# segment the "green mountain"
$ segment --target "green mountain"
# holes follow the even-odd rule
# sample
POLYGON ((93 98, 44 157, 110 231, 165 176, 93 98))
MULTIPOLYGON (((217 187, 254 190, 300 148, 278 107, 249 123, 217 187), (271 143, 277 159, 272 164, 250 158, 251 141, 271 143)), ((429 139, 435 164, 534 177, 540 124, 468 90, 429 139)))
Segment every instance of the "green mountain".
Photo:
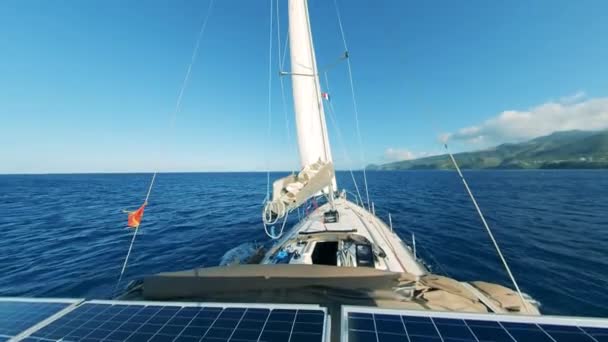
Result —
MULTIPOLYGON (((486 150, 458 153, 453 155, 461 168, 470 169, 526 169, 559 168, 581 169, 594 168, 608 168, 608 130, 602 131, 585 131, 574 130, 557 132, 525 142, 519 143, 503 144, 486 150)), ((379 165, 369 165, 367 169, 374 170, 440 169, 449 169, 453 167, 448 154, 396 162, 379 165)))

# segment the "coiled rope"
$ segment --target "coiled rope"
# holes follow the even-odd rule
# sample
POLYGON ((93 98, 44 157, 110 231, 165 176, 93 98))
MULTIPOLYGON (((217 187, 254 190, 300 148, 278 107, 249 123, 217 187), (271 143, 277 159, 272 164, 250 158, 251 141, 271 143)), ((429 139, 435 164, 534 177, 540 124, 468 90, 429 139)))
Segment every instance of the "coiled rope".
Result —
MULTIPOLYGON (((269 232, 268 227, 273 227, 278 221, 278 217, 273 220, 270 212, 267 205, 264 209, 263 214, 263 222, 264 230, 267 236, 274 240, 281 238, 283 234, 285 226, 289 216, 290 211, 283 208, 285 211, 285 215, 278 235, 276 235, 272 232, 269 232), (267 221, 267 215, 269 216, 267 221)), ((269 201, 268 204, 272 204, 269 201)))

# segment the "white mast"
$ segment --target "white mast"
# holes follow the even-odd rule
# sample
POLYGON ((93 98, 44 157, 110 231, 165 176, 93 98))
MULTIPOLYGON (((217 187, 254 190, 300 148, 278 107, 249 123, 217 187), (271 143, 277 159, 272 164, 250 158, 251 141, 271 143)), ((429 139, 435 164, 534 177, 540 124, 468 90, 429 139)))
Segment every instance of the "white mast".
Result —
MULTIPOLYGON (((301 167, 304 168, 320 161, 324 163, 332 163, 332 159, 327 130, 315 55, 308 12, 307 0, 289 0, 288 10, 289 20, 289 34, 293 96, 297 130, 299 151, 301 167)), ((336 191, 335 175, 332 180, 333 190, 336 191)))

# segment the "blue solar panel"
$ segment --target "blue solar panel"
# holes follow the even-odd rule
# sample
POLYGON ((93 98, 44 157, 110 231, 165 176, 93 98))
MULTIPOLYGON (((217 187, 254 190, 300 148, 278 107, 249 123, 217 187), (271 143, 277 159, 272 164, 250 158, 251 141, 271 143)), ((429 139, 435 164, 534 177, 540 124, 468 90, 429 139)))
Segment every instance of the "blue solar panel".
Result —
POLYGON ((319 342, 324 341, 325 321, 325 312, 319 309, 301 308, 296 307, 287 309, 277 308, 226 307, 210 306, 198 306, 175 304, 162 305, 157 303, 147 306, 145 302, 115 304, 87 302, 32 334, 29 340, 96 341, 196 341, 237 341, 298 342, 302 341, 319 342))
POLYGON ((573 341, 582 342, 608 342, 608 320, 540 316, 536 317, 529 317, 509 315, 442 313, 388 310, 370 308, 344 307, 342 321, 344 331, 346 335, 342 337, 342 341, 377 342, 391 342, 396 341, 419 342, 482 342, 486 341, 499 342, 569 342, 573 341))
POLYGON ((0 341, 8 340, 11 337, 16 336, 25 330, 31 327, 53 315, 72 304, 72 301, 68 302, 46 302, 42 300, 30 299, 32 300, 24 299, 19 300, 5 299, 0 299, 0 341))

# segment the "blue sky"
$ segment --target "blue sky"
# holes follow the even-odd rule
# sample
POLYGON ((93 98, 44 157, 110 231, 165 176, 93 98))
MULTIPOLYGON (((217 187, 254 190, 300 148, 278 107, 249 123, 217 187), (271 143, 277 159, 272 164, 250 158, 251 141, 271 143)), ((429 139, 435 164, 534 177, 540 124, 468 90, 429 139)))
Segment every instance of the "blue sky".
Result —
MULTIPOLYGON (((208 1, 57 1, 0 1, 0 173, 154 171, 224 171, 293 169, 296 165, 295 128, 285 129, 278 78, 273 78, 273 129, 269 138, 266 130, 267 115, 269 1, 216 0, 173 129, 171 117, 200 26, 208 8, 208 1)), ((332 98, 350 162, 344 158, 344 148, 330 123, 330 137, 338 169, 441 152, 438 136, 446 133, 455 151, 484 148, 501 142, 523 140, 559 129, 608 129, 608 26, 606 1, 388 1, 339 0, 352 62, 362 132, 364 161, 360 161, 345 63, 328 71, 332 98)), ((310 13, 319 66, 333 63, 343 52, 333 1, 310 0, 310 13)), ((286 1, 280 0, 281 36, 286 35, 286 1)), ((293 122, 290 81, 286 79, 289 121, 293 122)))

